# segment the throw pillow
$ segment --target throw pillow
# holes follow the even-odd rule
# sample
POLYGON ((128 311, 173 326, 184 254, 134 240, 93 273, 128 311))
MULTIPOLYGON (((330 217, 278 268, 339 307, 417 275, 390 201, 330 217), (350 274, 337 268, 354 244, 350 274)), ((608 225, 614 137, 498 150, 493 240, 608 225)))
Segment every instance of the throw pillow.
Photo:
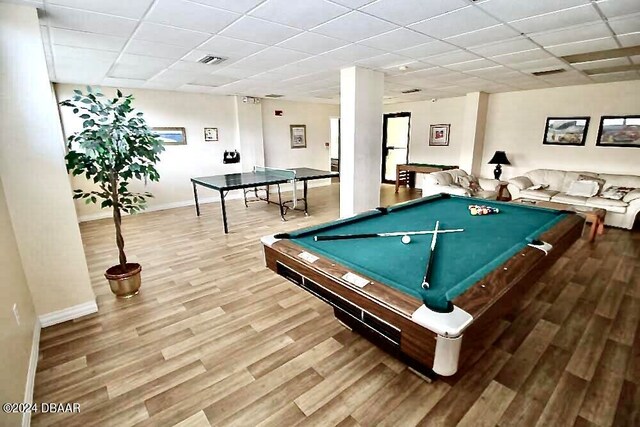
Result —
POLYGON ((609 199, 614 200, 622 200, 627 194, 631 192, 636 189, 630 187, 610 186, 601 193, 600 197, 609 199))
POLYGON ((624 195, 623 201, 629 203, 634 200, 640 199, 640 189, 636 188, 625 196, 624 195))
POLYGON ((533 185, 525 189, 528 190, 542 190, 547 188, 550 186, 547 184, 535 184, 537 185, 533 185))
POLYGON ((458 181, 459 185, 466 190, 472 195, 475 195, 478 191, 482 191, 478 181, 476 177, 472 175, 467 176, 459 176, 458 181))
POLYGON ((584 181, 576 180, 571 183, 569 188, 566 194, 570 196, 587 197, 593 197, 598 193, 599 189, 598 183, 594 181, 584 181))
POLYGON ((598 193, 602 192, 603 189, 606 181, 604 179, 581 174, 581 175, 578 176, 578 181, 592 181, 597 183, 598 185, 598 193))

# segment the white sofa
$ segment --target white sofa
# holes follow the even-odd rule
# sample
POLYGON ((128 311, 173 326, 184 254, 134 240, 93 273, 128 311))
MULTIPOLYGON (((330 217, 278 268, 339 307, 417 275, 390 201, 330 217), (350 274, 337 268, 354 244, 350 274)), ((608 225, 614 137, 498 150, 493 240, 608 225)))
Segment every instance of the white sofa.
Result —
POLYGON ((601 208, 606 210, 605 224, 611 226, 632 229, 637 215, 640 210, 640 176, 630 175, 601 174, 590 172, 584 172, 542 169, 538 169, 527 172, 523 175, 508 180, 508 189, 513 199, 520 198, 549 201, 573 205, 594 207, 601 208), (592 197, 580 197, 566 194, 572 183, 577 180, 579 175, 586 175, 605 180, 604 189, 610 186, 619 186, 637 188, 629 193, 621 200, 613 200, 596 196, 592 197), (533 190, 527 188, 541 184, 549 187, 543 189, 533 190))
MULTIPOLYGON (((469 196, 472 194, 457 183, 460 176, 469 176, 464 170, 458 169, 450 170, 430 173, 423 176, 421 187, 423 196, 427 196, 441 193, 445 193, 464 196, 469 196)), ((490 200, 495 200, 498 195, 498 188, 499 181, 494 179, 488 179, 478 178, 479 184, 482 190, 473 195, 475 197, 490 200)))

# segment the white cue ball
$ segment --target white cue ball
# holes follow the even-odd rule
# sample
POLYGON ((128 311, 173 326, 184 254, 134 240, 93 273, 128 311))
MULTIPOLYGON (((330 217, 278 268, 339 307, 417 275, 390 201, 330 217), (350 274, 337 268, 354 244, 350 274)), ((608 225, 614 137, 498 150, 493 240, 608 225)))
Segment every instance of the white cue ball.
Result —
POLYGON ((401 239, 402 243, 405 244, 409 244, 411 241, 411 237, 408 235, 404 235, 401 239))

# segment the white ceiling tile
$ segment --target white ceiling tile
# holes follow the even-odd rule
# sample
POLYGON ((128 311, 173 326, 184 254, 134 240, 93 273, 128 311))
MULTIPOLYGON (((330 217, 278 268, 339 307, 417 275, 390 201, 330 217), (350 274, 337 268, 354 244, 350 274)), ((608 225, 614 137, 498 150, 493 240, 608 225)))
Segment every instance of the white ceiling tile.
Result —
POLYGON ((479 55, 487 57, 513 53, 533 49, 538 46, 524 37, 516 37, 513 38, 493 43, 467 48, 471 51, 479 55))
POLYGON ((48 6, 46 16, 44 22, 52 27, 69 29, 73 30, 124 37, 129 37, 135 28, 137 24, 136 20, 74 9, 58 6, 48 6))
POLYGON ((153 0, 111 0, 107 1, 101 0, 47 0, 48 5, 59 5, 73 8, 86 10, 124 17, 138 19, 142 17, 149 7, 153 0))
POLYGON ((217 35, 213 37, 205 43, 198 47, 199 50, 209 52, 209 54, 220 55, 229 58, 241 59, 243 57, 251 55, 264 49, 268 46, 265 45, 231 38, 217 35))
POLYGON ((543 80, 556 85, 558 84, 563 85, 571 85, 586 84, 590 83, 590 79, 581 73, 577 71, 568 71, 568 72, 543 76, 539 77, 543 80))
POLYGON ((606 0, 602 1, 598 1, 597 5, 607 18, 611 18, 617 16, 631 14, 640 12, 640 3, 636 0, 606 0))
POLYGON ((336 3, 355 9, 365 5, 375 0, 332 0, 336 3))
POLYGON ((473 31, 496 25, 500 23, 486 14, 479 9, 473 6, 469 6, 433 18, 410 25, 409 27, 436 38, 444 38, 473 31))
POLYGON ((200 31, 208 33, 216 33, 242 15, 236 13, 199 4, 194 3, 184 0, 157 0, 152 9, 146 17, 146 21, 161 24, 169 25, 185 29, 200 31))
POLYGON ((300 33, 301 30, 279 24, 247 16, 245 16, 221 32, 222 35, 252 42, 268 44, 275 44, 300 33))
POLYGON ((309 55, 304 53, 278 47, 270 47, 265 50, 240 60, 234 65, 237 67, 245 67, 251 69, 255 69, 263 71, 267 71, 271 69, 283 66, 309 57, 309 55))
POLYGON ((520 75, 521 73, 510 68, 500 65, 496 65, 485 68, 465 71, 466 73, 486 79, 493 80, 500 80, 507 77, 511 76, 520 75))
MULTIPOLYGON (((609 24, 616 34, 625 34, 629 33, 640 32, 640 14, 635 14, 635 15, 620 17, 609 20, 609 24)), ((637 2, 640 4, 640 1, 637 2)))
POLYGON ((586 62, 580 63, 575 63, 571 65, 576 68, 582 70, 587 70, 608 67, 630 65, 631 61, 626 57, 622 58, 613 58, 595 61, 586 62))
POLYGON ((518 36, 518 33, 507 26, 501 24, 495 26, 447 38, 446 41, 462 47, 467 47, 480 45, 512 38, 518 36))
POLYGON ((437 65, 444 66, 461 62, 474 60, 476 59, 480 59, 479 56, 469 52, 458 49, 458 50, 451 52, 446 53, 439 55, 429 57, 424 59, 426 62, 437 65))
POLYGON ((49 32, 54 44, 76 47, 119 52, 124 46, 127 40, 126 38, 90 33, 51 27, 49 32))
POLYGON ((404 26, 467 6, 469 4, 462 0, 432 0, 428 1, 420 0, 379 0, 360 9, 362 11, 404 26))
POLYGON ((178 89, 183 83, 166 81, 159 81, 147 80, 143 86, 144 89, 164 90, 173 91, 178 89))
POLYGON ((174 61, 170 59, 128 54, 123 54, 108 77, 118 78, 139 79, 148 79, 167 67, 174 61))
POLYGON ((238 79, 244 79, 250 77, 254 75, 259 74, 259 72, 252 70, 244 68, 237 68, 229 66, 231 67, 226 67, 216 71, 212 73, 217 75, 226 76, 238 79))
POLYGON ((202 32, 182 29, 143 21, 133 36, 133 39, 145 40, 160 43, 166 43, 191 48, 198 46, 210 37, 210 34, 202 32))
POLYGON ((156 75, 148 81, 158 83, 167 83, 179 85, 189 83, 197 79, 197 78, 209 75, 209 73, 198 72, 186 70, 170 69, 172 68, 164 70, 156 75))
POLYGON ((310 32, 304 32, 278 44, 278 46, 311 54, 318 54, 344 46, 350 43, 349 42, 310 32))
POLYGON ((89 62, 93 60, 98 60, 111 63, 118 57, 118 52, 113 52, 66 46, 57 45, 53 44, 53 54, 56 61, 60 58, 61 62, 65 59, 74 59, 83 60, 89 62))
POLYGON ((562 56, 569 55, 592 52, 601 50, 614 49, 618 47, 613 37, 604 38, 593 40, 589 40, 547 47, 546 49, 553 54, 557 56, 562 56))
POLYGON ((347 13, 350 9, 324 0, 306 0, 302 1, 280 0, 268 0, 252 11, 250 15, 274 22, 283 24, 298 28, 309 29, 326 22, 340 15, 347 13))
POLYGON ((640 45, 640 32, 636 32, 638 33, 634 33, 622 35, 618 35, 616 38, 619 40, 623 47, 630 47, 638 45, 640 45))
MULTIPOLYGON (((334 57, 329 57, 324 54, 321 55, 313 56, 309 58, 290 65, 289 67, 293 67, 293 66, 315 72, 319 71, 334 70, 338 69, 347 64, 351 64, 352 63, 351 59, 342 59, 334 57)), ((287 67, 281 67, 280 71, 287 67)))
POLYGON ((201 57, 205 55, 199 51, 193 51, 187 56, 190 60, 183 60, 175 62, 169 66, 169 70, 173 70, 177 72, 181 71, 185 71, 193 73, 208 74, 220 69, 229 65, 226 61, 221 64, 217 65, 212 65, 195 62, 201 57))
POLYGON ((586 25, 564 28, 559 30, 530 34, 529 37, 544 47, 549 46, 574 42, 577 41, 601 38, 611 36, 611 33, 605 24, 601 22, 586 25))
POLYGON ((637 72, 633 71, 629 71, 625 72, 611 73, 595 75, 591 76, 592 79, 599 83, 613 82, 617 81, 634 80, 638 80, 640 77, 637 72))
POLYGON ((390 68, 394 67, 398 67, 412 61, 411 59, 390 53, 382 55, 357 61, 356 64, 361 66, 382 69, 390 68))
POLYGON ((314 28, 313 31, 322 34, 354 42, 368 38, 398 28, 396 25, 384 21, 357 11, 355 11, 339 17, 331 21, 314 28))
POLYGON ((495 63, 487 59, 481 58, 483 59, 479 59, 468 61, 447 65, 447 68, 460 71, 475 70, 483 68, 491 67, 496 65, 495 63))
POLYGON ((200 76, 190 83, 198 85, 211 86, 219 86, 228 84, 237 81, 237 79, 232 77, 219 75, 207 75, 205 76, 200 76))
POLYGON ((443 53, 458 50, 455 46, 441 41, 434 41, 424 44, 409 48, 398 50, 395 53, 415 59, 419 59, 426 58, 433 55, 437 55, 443 53))
POLYGON ((135 40, 131 40, 124 52, 127 53, 133 54, 166 58, 179 59, 189 52, 189 48, 179 46, 133 39, 135 40))
POLYGON ((55 82, 62 83, 72 83, 96 85, 101 83, 111 64, 110 62, 97 59, 88 64, 84 60, 68 58, 62 62, 56 62, 55 69, 55 82))
POLYGON ((478 4, 478 6, 491 14, 501 20, 507 22, 561 10, 571 7, 588 4, 590 0, 543 0, 514 2, 513 0, 490 0, 478 4))
POLYGON ((546 59, 551 58, 551 55, 540 48, 536 48, 534 49, 502 55, 490 56, 491 60, 501 64, 508 65, 521 63, 529 61, 538 60, 542 60, 546 59))
POLYGON ((264 0, 191 0, 191 1, 232 11, 240 13, 244 13, 255 7, 255 6, 259 4, 264 0))
POLYGON ((423 34, 403 28, 399 28, 373 37, 362 40, 357 43, 379 49, 391 52, 395 52, 399 46, 406 48, 413 47, 433 41, 433 39, 423 34))
POLYGON ((588 5, 575 7, 554 12, 547 14, 516 21, 510 23, 513 27, 522 32, 527 34, 537 32, 547 31, 596 21, 601 22, 601 18, 590 4, 588 5))
POLYGON ((326 53, 320 56, 322 57, 335 58, 340 60, 355 61, 380 55, 386 53, 380 50, 356 44, 351 44, 346 46, 326 53))
POLYGON ((546 71, 560 68, 567 69, 570 67, 560 60, 553 57, 551 57, 546 59, 530 61, 525 62, 516 64, 510 64, 510 67, 527 73, 539 71, 546 71))

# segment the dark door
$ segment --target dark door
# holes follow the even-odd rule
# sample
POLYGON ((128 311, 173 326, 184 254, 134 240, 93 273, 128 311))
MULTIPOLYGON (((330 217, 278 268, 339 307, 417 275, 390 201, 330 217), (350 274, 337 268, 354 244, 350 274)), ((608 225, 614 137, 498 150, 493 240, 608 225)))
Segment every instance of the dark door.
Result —
POLYGON ((406 164, 408 160, 410 133, 410 121, 411 113, 407 112, 385 114, 383 120, 382 174, 382 183, 395 183, 396 175, 396 164, 406 164))

